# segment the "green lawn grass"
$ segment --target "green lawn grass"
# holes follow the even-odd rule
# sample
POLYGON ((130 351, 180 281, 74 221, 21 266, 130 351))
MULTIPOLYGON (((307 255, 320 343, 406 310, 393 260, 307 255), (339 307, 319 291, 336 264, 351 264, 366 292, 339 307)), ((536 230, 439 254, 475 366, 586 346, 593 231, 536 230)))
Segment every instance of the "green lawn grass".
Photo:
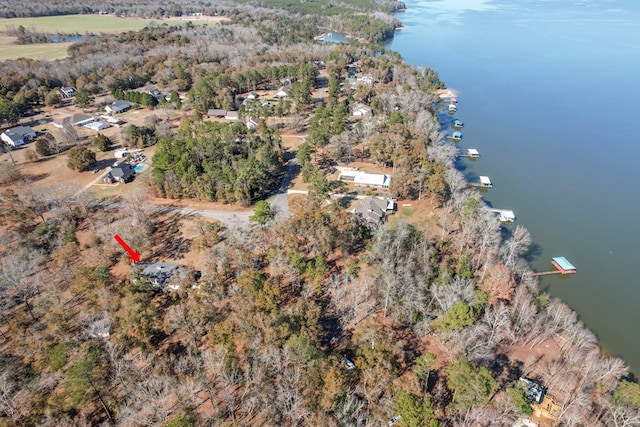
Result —
POLYGON ((72 43, 51 43, 41 44, 19 45, 14 44, 15 40, 15 37, 0 35, 0 61, 11 59, 25 58, 47 60, 52 60, 64 58, 67 56, 67 48, 72 43))
POLYGON ((147 19, 125 18, 121 18, 105 15, 63 15, 61 16, 52 16, 25 18, 20 18, 0 19, 0 31, 5 31, 12 27, 16 29, 21 25, 30 31, 54 33, 63 33, 67 34, 78 33, 82 34, 89 33, 111 33, 140 30, 149 24, 152 21, 147 19))

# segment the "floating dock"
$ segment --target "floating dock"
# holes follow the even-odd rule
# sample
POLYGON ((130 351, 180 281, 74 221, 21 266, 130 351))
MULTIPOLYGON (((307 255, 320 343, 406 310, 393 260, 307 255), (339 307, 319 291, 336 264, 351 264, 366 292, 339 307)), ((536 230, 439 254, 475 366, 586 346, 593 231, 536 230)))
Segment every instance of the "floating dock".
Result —
POLYGON ((463 128, 464 126, 463 122, 460 120, 456 119, 453 123, 452 126, 458 128, 463 128))
POLYGON ((556 270, 540 272, 534 273, 535 276, 539 276, 555 274, 560 274, 564 275, 571 274, 575 274, 577 270, 575 266, 571 263, 564 257, 553 257, 551 263, 556 269, 556 270))
POLYGON ((478 150, 477 149, 469 148, 466 153, 467 154, 459 154, 458 157, 468 157, 472 159, 476 159, 480 158, 480 154, 478 150))
POLYGON ((462 137, 462 136, 461 132, 457 131, 456 131, 452 133, 451 139, 455 141, 460 141, 462 137))
POLYGON ((489 177, 487 176, 479 176, 479 182, 480 180, 479 186, 485 188, 492 188, 492 183, 489 177))
POLYGON ((501 222, 514 222, 516 218, 513 210, 488 208, 489 212, 497 213, 501 222))

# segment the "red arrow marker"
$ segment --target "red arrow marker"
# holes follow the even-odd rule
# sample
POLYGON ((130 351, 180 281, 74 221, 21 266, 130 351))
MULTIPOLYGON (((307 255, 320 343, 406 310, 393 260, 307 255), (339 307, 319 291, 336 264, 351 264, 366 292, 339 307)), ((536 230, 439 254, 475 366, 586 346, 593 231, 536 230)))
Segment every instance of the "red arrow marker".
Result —
POLYGON ((118 234, 114 235, 115 240, 127 251, 130 257, 130 259, 134 261, 134 263, 137 263, 141 261, 138 251, 133 251, 124 241, 118 234))

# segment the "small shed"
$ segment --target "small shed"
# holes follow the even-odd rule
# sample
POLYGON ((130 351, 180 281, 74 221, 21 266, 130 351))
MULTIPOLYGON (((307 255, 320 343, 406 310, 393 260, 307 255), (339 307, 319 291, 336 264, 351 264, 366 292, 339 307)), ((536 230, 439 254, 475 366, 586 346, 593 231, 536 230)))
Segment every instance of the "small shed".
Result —
POLYGON ((571 263, 564 257, 555 257, 553 258, 552 259, 552 264, 563 274, 572 274, 576 273, 576 267, 571 263))
POLYGON ((489 177, 487 176, 479 176, 480 184, 481 187, 490 188, 492 187, 492 183, 489 177))

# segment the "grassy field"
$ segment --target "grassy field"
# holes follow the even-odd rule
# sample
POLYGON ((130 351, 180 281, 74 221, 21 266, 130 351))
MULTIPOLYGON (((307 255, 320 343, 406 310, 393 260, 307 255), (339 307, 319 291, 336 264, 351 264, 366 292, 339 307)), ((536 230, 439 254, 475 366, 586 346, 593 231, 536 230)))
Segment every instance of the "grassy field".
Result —
POLYGON ((50 43, 42 44, 20 45, 14 44, 16 38, 3 35, 0 34, 0 62, 9 59, 25 58, 47 60, 52 60, 64 58, 67 56, 67 47, 72 43, 50 43))
MULTIPOLYGON (((216 17, 201 17, 154 20, 130 18, 120 18, 104 15, 66 15, 62 16, 53 16, 29 18, 18 18, 6 19, 0 18, 0 33, 23 26, 29 31, 48 33, 80 34, 93 33, 113 33, 140 30, 152 22, 159 24, 165 23, 172 24, 191 22, 195 25, 213 24, 226 18, 216 17)), ((47 60, 60 59, 66 57, 67 47, 72 43, 52 43, 25 45, 14 45, 15 38, 0 34, 0 61, 11 59, 25 58, 47 60)))
POLYGON ((55 33, 61 32, 66 34, 75 33, 85 34, 86 32, 95 33, 113 33, 134 30, 139 30, 148 25, 152 21, 145 19, 123 18, 118 18, 113 16, 99 15, 65 15, 61 16, 53 16, 26 18, 0 19, 0 31, 5 31, 12 26, 17 29, 22 24, 28 31, 55 33))

